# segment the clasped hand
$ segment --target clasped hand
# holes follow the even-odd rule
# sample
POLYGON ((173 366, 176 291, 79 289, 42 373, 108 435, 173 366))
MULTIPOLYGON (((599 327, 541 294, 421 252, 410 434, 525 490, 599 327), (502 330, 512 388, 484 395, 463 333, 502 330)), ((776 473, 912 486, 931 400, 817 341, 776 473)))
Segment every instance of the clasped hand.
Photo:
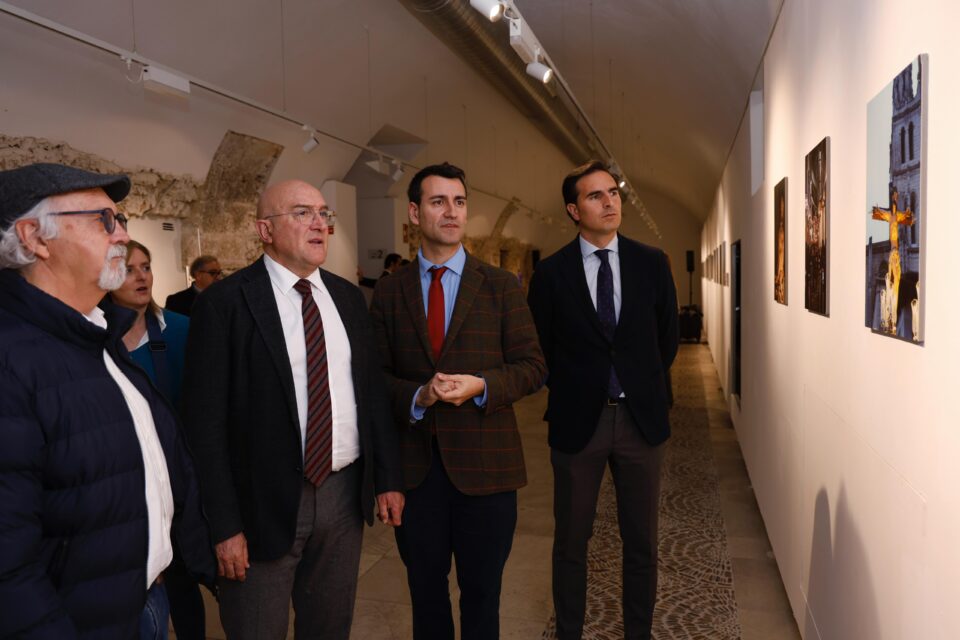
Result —
POLYGON ((437 372, 421 389, 416 404, 423 407, 428 407, 439 401, 447 402, 458 406, 470 399, 483 394, 485 387, 485 382, 483 378, 468 374, 446 374, 437 372))

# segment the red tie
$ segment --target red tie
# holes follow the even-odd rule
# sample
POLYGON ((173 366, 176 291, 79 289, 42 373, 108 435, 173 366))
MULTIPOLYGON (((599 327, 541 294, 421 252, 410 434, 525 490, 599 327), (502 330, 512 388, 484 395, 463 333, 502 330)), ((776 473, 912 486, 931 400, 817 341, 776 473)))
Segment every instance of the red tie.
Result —
POLYGON ((304 453, 304 475, 314 486, 319 486, 331 472, 332 456, 332 409, 328 378, 327 355, 325 345, 324 330, 320 313, 312 294, 310 281, 300 279, 293 288, 302 295, 302 310, 307 359, 307 390, 308 406, 304 453))
POLYGON ((439 359, 444 339, 445 329, 445 306, 444 293, 441 281, 442 276, 448 267, 432 267, 430 271, 432 278, 428 294, 428 307, 427 318, 428 332, 435 360, 439 359))

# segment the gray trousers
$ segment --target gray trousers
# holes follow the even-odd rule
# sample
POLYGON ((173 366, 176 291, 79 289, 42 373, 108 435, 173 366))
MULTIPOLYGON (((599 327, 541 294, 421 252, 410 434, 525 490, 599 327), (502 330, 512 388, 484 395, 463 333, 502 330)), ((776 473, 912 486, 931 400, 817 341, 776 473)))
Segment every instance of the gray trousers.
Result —
POLYGON ((625 403, 603 408, 594 436, 582 451, 572 455, 552 449, 551 456, 555 480, 554 504, 555 534, 553 553, 553 594, 557 625, 557 637, 561 640, 581 639, 585 619, 588 542, 592 534, 598 495, 605 468, 609 463, 616 490, 618 521, 623 547, 623 597, 624 637, 631 640, 650 638, 657 583, 657 537, 661 463, 663 455, 663 445, 654 447, 645 442, 625 403))
POLYGON ((359 503, 361 464, 355 463, 329 476, 318 488, 305 480, 303 485, 295 538, 292 548, 285 556, 273 561, 251 561, 244 583, 220 578, 220 617, 228 640, 283 640, 287 635, 291 598, 295 614, 294 627, 296 640, 314 638, 328 640, 348 640, 353 616, 362 539, 362 519, 359 503))

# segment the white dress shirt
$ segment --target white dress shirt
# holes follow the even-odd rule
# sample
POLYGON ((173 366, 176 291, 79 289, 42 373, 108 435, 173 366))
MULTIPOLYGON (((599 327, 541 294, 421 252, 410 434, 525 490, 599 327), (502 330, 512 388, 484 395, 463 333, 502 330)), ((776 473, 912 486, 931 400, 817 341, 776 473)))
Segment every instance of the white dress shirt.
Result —
MULTIPOLYGON (((163 316, 162 310, 158 309, 155 315, 158 321, 161 334, 166 328, 166 322, 163 316)), ((130 350, 131 353, 137 349, 145 345, 149 342, 149 332, 145 330, 138 343, 135 348, 130 350)))
MULTIPOLYGON (((148 547, 146 588, 150 587, 172 560, 173 554, 170 532, 174 513, 174 505, 166 459, 156 431, 156 427, 148 401, 118 367, 108 352, 104 350, 103 357, 107 370, 120 389, 132 417, 144 462, 145 490, 148 518, 148 547)), ((108 327, 102 309, 95 308, 86 319, 103 328, 108 327)))
MULTIPOLYGON (((597 308, 597 284, 598 274, 601 263, 600 258, 594 253, 600 249, 584 239, 581 234, 579 241, 587 284, 594 307, 597 308)), ((615 235, 612 241, 604 248, 610 250, 607 257, 612 273, 615 314, 618 321, 620 313, 622 297, 621 276, 619 253, 619 236, 615 235)))
MULTIPOLYGON (((328 377, 332 411, 332 470, 337 471, 354 462, 361 454, 357 418, 357 410, 352 375, 352 354, 347 333, 336 306, 320 276, 318 269, 305 279, 311 283, 313 295, 322 319, 327 356, 328 377)), ((293 287, 301 278, 265 254, 264 262, 271 281, 283 330, 283 335, 292 371, 301 432, 301 452, 305 446, 308 405, 307 357, 302 314, 302 296, 293 287)))

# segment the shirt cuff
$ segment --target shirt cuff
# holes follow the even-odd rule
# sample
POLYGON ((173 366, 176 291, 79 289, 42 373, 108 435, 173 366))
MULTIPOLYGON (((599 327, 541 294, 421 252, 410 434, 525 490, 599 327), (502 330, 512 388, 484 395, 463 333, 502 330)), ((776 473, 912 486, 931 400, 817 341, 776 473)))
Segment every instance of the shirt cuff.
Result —
POLYGON ((416 404, 416 401, 423 386, 421 385, 417 390, 413 396, 410 408, 410 419, 411 423, 418 422, 423 419, 426 411, 426 407, 421 407, 416 404))
MULTIPOLYGON (((482 396, 475 396, 474 401, 477 407, 482 408, 486 407, 487 401, 487 395, 488 393, 487 384, 484 378, 484 390, 482 396)), ((483 379, 481 376, 477 376, 480 377, 483 379)))

